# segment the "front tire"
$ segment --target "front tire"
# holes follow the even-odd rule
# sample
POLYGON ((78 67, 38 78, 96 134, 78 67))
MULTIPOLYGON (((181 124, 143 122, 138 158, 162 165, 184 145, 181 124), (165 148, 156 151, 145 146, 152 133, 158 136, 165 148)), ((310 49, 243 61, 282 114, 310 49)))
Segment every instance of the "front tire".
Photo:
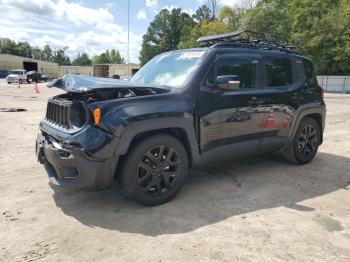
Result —
POLYGON ((173 198, 181 189, 187 177, 188 169, 188 158, 186 150, 182 144, 174 137, 169 135, 155 135, 144 139, 137 143, 128 156, 123 166, 120 180, 123 192, 125 196, 141 204, 149 206, 159 205, 167 202, 173 198))
POLYGON ((321 131, 319 126, 315 120, 309 117, 304 117, 301 121, 292 141, 285 149, 283 152, 285 159, 293 163, 303 165, 301 164, 306 164, 312 161, 316 154, 320 143, 321 131))

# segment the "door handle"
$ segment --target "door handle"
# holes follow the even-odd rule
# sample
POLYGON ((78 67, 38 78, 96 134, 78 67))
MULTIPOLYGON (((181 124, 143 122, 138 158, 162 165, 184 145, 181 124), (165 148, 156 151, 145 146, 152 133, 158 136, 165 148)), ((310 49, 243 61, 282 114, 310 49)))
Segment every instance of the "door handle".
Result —
POLYGON ((252 99, 248 101, 248 104, 253 105, 257 105, 265 103, 263 102, 265 101, 259 98, 253 97, 252 98, 252 99))

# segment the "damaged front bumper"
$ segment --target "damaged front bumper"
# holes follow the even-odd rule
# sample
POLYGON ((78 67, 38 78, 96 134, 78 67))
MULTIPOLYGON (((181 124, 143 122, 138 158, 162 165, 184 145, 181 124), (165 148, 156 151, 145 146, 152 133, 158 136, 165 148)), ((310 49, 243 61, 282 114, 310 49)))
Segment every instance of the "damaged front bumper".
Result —
POLYGON ((48 134, 40 130, 39 131, 36 142, 36 154, 39 162, 45 166, 51 184, 57 186, 84 189, 99 190, 106 189, 111 186, 115 173, 118 162, 118 157, 116 156, 105 159, 98 159, 91 155, 78 145, 63 144, 48 134))

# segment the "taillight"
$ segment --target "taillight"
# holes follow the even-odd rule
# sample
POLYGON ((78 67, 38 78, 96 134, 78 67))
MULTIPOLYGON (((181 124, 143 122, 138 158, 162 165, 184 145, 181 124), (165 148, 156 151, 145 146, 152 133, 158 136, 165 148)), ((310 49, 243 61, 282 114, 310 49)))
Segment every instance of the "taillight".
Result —
POLYGON ((324 94, 325 92, 323 88, 321 88, 321 97, 324 98, 324 94))

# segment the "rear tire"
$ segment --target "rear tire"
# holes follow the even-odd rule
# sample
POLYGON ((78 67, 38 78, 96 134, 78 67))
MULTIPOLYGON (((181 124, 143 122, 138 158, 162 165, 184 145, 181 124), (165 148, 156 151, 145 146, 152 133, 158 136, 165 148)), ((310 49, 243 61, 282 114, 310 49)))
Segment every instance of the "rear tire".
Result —
POLYGON ((187 177, 188 169, 188 158, 186 150, 182 144, 175 138, 169 135, 155 135, 139 141, 128 155, 122 169, 120 180, 123 192, 125 196, 141 204, 149 206, 159 205, 167 202, 173 198, 181 189, 187 177))
POLYGON ((288 161, 295 164, 306 164, 312 161, 316 154, 320 143, 321 131, 319 126, 315 120, 309 117, 304 117, 301 121, 292 141, 289 144, 283 151, 284 158, 288 161))

